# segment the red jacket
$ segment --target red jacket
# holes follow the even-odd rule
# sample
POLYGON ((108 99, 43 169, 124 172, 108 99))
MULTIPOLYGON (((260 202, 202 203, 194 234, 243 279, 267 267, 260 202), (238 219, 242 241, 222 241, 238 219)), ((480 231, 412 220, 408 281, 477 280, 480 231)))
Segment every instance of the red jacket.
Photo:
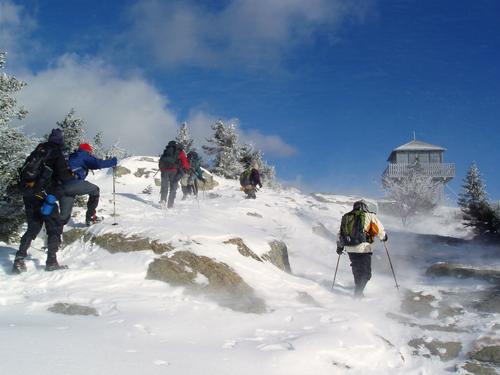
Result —
MULTIPOLYGON (((181 167, 186 170, 189 170, 191 167, 186 155, 182 149, 179 153, 179 159, 181 162, 181 167)), ((178 168, 160 168, 160 171, 174 171, 180 169, 178 168)))

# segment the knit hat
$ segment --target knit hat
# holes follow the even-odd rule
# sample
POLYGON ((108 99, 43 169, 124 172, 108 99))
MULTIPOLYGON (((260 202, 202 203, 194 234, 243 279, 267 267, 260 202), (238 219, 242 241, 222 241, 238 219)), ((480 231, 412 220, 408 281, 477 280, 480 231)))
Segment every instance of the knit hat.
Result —
POLYGON ((63 145, 64 144, 64 140, 62 130, 58 128, 54 128, 51 132, 48 138, 48 141, 55 144, 59 145, 63 145))
POLYGON ((92 147, 87 143, 83 143, 79 145, 79 150, 87 151, 87 152, 91 153, 92 151, 92 147))

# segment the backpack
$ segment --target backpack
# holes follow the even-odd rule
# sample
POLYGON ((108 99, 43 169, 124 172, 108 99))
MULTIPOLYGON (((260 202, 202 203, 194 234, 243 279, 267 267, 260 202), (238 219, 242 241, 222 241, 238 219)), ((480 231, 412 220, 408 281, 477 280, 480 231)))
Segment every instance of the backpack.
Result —
POLYGON ((240 185, 244 187, 244 186, 251 185, 251 169, 246 169, 248 170, 243 171, 240 176, 240 185))
POLYGON ((46 148, 45 144, 39 144, 36 148, 27 158, 21 168, 19 168, 19 184, 21 189, 34 188, 37 190, 44 190, 49 183, 52 176, 53 171, 46 163, 50 156, 51 150, 46 148))
POLYGON ((159 169, 175 169, 179 167, 179 154, 182 149, 180 145, 179 145, 174 141, 168 142, 168 144, 159 160, 159 169))
POLYGON ((359 210, 354 210, 342 216, 340 231, 340 238, 343 246, 355 246, 360 244, 364 242, 373 242, 373 237, 367 234, 364 229, 366 220, 366 212, 359 210))

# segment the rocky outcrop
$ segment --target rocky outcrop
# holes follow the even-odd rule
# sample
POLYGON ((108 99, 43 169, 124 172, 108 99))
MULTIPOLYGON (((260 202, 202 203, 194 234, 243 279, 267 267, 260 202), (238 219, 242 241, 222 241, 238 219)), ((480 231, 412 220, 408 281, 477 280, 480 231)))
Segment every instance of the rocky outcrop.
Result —
POLYGON ((74 228, 63 232, 62 236, 63 246, 67 246, 81 239, 86 235, 87 231, 83 229, 74 228))
POLYGON ((261 258, 270 262, 277 267, 282 270, 288 273, 292 273, 290 265, 288 256, 288 252, 286 244, 282 241, 278 240, 274 240, 269 243, 271 249, 270 251, 262 255, 261 258))
POLYGON ((165 282, 175 286, 185 286, 190 293, 202 293, 213 299, 222 306, 230 308, 236 311, 251 313, 262 313, 266 311, 266 305, 264 300, 255 296, 254 290, 230 267, 226 264, 204 256, 200 256, 188 251, 179 251, 170 257, 164 256, 156 259, 149 265, 146 278, 165 282))
POLYGON ((313 233, 319 236, 329 240, 336 241, 336 236, 323 225, 325 224, 319 223, 313 227, 312 230, 313 233))
POLYGON ((422 338, 412 339, 408 344, 408 345, 414 348, 413 355, 420 355, 426 357, 437 356, 443 361, 447 361, 456 358, 459 354, 462 348, 462 344, 459 342, 445 342, 437 340, 429 340, 422 338))
POLYGON ((426 276, 437 277, 453 277, 462 279, 465 278, 473 278, 483 280, 496 284, 500 284, 500 271, 494 270, 474 268, 474 267, 459 264, 443 263, 437 263, 428 268, 426 272, 426 276))
POLYGON ((203 172, 203 177, 205 181, 206 182, 198 181, 198 187, 199 191, 205 191, 212 190, 217 186, 220 184, 215 180, 213 176, 204 171, 203 172))
POLYGON ((131 172, 128 168, 121 166, 116 166, 115 169, 115 174, 118 178, 128 174, 131 174, 131 172))
POLYGON ((223 244, 232 244, 237 246, 238 252, 242 255, 246 257, 250 257, 262 263, 262 259, 251 250, 244 242, 241 238, 233 238, 223 242, 225 243, 223 244))
POLYGON ((95 308, 76 304, 64 303, 57 303, 52 306, 48 308, 48 311, 55 313, 67 315, 80 315, 87 316, 91 315, 96 316, 100 316, 95 308))
POLYGON ((128 237, 121 233, 107 233, 99 236, 94 236, 91 238, 91 242, 103 248, 111 253, 130 252, 136 251, 151 250, 157 254, 162 254, 174 249, 169 243, 161 243, 155 240, 152 240, 133 235, 128 237))

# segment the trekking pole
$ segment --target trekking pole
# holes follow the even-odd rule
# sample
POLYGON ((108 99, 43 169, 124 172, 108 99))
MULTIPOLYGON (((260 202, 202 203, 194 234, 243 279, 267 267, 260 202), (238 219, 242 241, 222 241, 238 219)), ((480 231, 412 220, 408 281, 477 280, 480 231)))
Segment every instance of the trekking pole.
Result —
POLYGON ((153 178, 157 175, 160 170, 159 168, 157 171, 156 169, 156 171, 152 177, 153 178))
POLYGON ((333 280, 331 288, 331 290, 333 290, 335 283, 337 273, 340 259, 341 255, 340 253, 338 256, 338 258, 336 266, 333 280))
POLYGON ((116 168, 114 166, 113 168, 113 219, 114 217, 112 226, 113 225, 117 225, 116 218, 116 196, 115 179, 116 181, 115 174, 116 176, 115 172, 116 168))
POLYGON ((399 286, 396 277, 395 273, 390 256, 389 255, 388 249, 386 244, 384 240, 383 242, 386 252, 389 261, 390 267, 394 278, 396 289, 397 287, 398 292, 400 291, 399 288, 399 286))

